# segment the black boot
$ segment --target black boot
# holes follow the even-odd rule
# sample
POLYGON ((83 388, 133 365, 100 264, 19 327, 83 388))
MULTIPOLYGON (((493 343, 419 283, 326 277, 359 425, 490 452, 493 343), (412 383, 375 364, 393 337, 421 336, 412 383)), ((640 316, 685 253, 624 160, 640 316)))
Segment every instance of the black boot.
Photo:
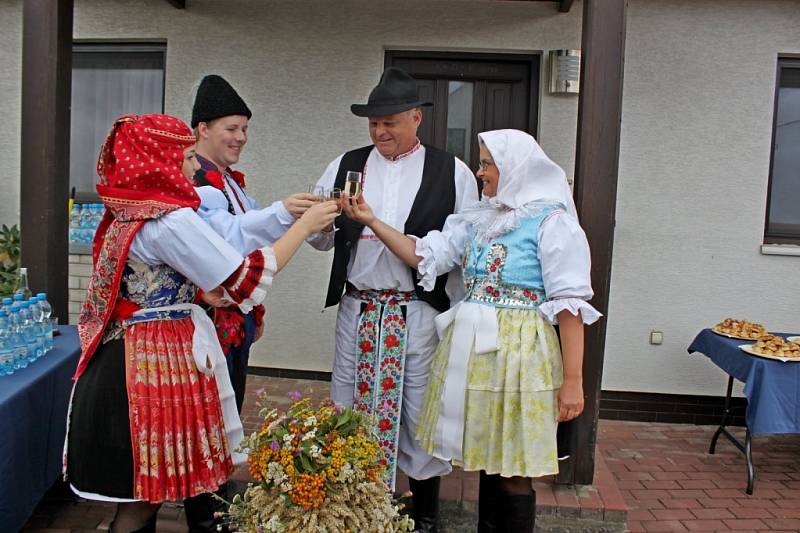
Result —
MULTIPOLYGON (((225 503, 214 497, 213 493, 204 493, 184 500, 184 511, 189 533, 218 533, 218 526, 222 525, 222 519, 215 517, 215 512, 225 512, 225 503)), ((227 495, 227 484, 221 486, 216 494, 225 499, 227 495)))
POLYGON ((145 526, 131 533, 156 533, 157 512, 152 515, 152 516, 145 526))
POLYGON ((501 505, 500 476, 487 474, 483 471, 480 471, 478 511, 478 533, 500 533, 502 526, 501 518, 499 514, 501 505))
POLYGON ((527 495, 507 494, 502 494, 502 512, 504 523, 503 531, 506 533, 532 533, 535 525, 535 492, 531 488, 531 493, 527 495))
POLYGON ((409 477, 409 487, 412 493, 412 504, 411 515, 415 523, 415 531, 422 533, 438 533, 439 495, 440 482, 441 478, 437 476, 424 480, 416 480, 409 477))
MULTIPOLYGON (((139 529, 132 532, 133 533, 156 533, 157 511, 148 521, 145 526, 139 529)), ((114 522, 112 521, 108 528, 108 533, 114 533, 114 522)))

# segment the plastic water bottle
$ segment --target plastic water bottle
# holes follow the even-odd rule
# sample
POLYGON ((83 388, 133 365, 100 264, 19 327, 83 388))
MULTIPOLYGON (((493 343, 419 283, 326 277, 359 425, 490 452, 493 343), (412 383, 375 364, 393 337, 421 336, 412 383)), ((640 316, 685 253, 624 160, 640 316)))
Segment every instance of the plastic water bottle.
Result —
POLYGON ((82 226, 81 228, 84 207, 80 204, 75 204, 74 209, 74 213, 72 219, 72 229, 74 232, 74 242, 79 243, 82 241, 82 226))
POLYGON ((80 204, 77 217, 77 242, 82 243, 86 242, 86 236, 88 228, 89 220, 90 213, 88 204, 80 204))
POLYGON ((87 236, 91 234, 92 236, 96 225, 96 209, 95 204, 87 204, 86 208, 88 212, 86 224, 87 236))
POLYGON ((37 351, 37 358, 42 356, 47 352, 46 332, 46 328, 43 322, 43 313, 39 301, 38 296, 33 296, 28 300, 30 316, 36 328, 37 336, 37 342, 38 346, 37 351))
POLYGON ((41 323, 43 317, 42 310, 39 304, 38 296, 33 296, 28 299, 29 306, 29 310, 32 320, 37 323, 41 323))
POLYGON ((21 267, 19 269, 19 274, 18 287, 14 295, 16 301, 24 301, 31 297, 32 294, 29 288, 28 281, 28 275, 27 268, 21 267), (21 296, 21 300, 17 300, 17 296, 21 296))
POLYGON ((104 204, 100 203, 99 203, 97 204, 96 205, 96 216, 95 233, 101 222, 105 213, 105 208, 104 204))
POLYGON ((91 243, 94 235, 93 219, 93 210, 90 204, 84 204, 81 217, 81 234, 82 238, 81 242, 86 243, 91 243))
POLYGON ((37 337, 37 358, 41 357, 47 352, 46 345, 46 329, 43 320, 43 315, 42 310, 39 304, 38 297, 32 296, 29 301, 29 309, 37 337))
POLYGON ((13 373, 15 369, 15 354, 13 346, 11 344, 10 325, 8 319, 8 312, 4 309, 0 309, 0 376, 9 375, 13 373))
POLYGON ((88 209, 89 213, 87 221, 86 242, 91 243, 93 239, 96 227, 95 220, 96 208, 95 210, 94 204, 89 204, 88 209))
POLYGON ((8 314, 9 316, 11 310, 11 306, 13 302, 12 298, 8 297, 4 297, 3 299, 2 297, 2 309, 6 311, 8 317, 8 314))
POLYGON ((30 307, 30 302, 27 301, 22 303, 20 312, 23 319, 23 330, 25 333, 28 355, 28 359, 29 363, 34 361, 39 358, 44 354, 44 340, 41 329, 40 324, 36 322, 33 318, 30 307))
POLYGON ((19 312, 21 321, 22 331, 25 340, 27 353, 27 362, 29 364, 38 358, 38 341, 34 325, 29 308, 29 302, 25 301, 20 303, 20 310, 19 312))
POLYGON ((80 242, 80 222, 81 208, 79 204, 74 204, 71 212, 70 217, 68 237, 70 243, 76 243, 80 242))
POLYGON ((52 312, 52 308, 46 298, 46 293, 38 293, 36 297, 37 298, 42 317, 41 322, 44 335, 45 349, 45 354, 53 348, 54 342, 53 340, 54 334, 53 328, 51 324, 50 317, 52 312))
POLYGON ((52 312, 52 308, 51 304, 47 301, 46 297, 46 293, 41 292, 37 294, 38 301, 39 299, 39 304, 43 314, 43 319, 50 318, 52 312))
POLYGON ((15 370, 27 367, 28 363, 28 350, 26 341, 23 330, 22 319, 20 314, 21 308, 19 303, 14 303, 9 317, 11 345, 14 351, 14 366, 15 370))
POLYGON ((103 204, 99 203, 93 205, 93 222, 92 241, 102 219, 103 215, 103 204))

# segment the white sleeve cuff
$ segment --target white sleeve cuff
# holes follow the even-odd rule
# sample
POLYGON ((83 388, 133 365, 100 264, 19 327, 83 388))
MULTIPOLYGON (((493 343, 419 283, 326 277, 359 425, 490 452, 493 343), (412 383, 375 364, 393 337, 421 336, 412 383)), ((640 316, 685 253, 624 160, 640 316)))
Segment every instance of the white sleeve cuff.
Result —
POLYGON ((276 217, 279 223, 284 226, 291 226, 295 222, 295 218, 288 210, 282 200, 277 201, 273 202, 272 206, 275 210, 276 217))
POLYGON ((417 284, 428 292, 432 291, 435 286, 437 275, 436 263, 433 251, 425 239, 421 239, 413 235, 406 235, 416 242, 415 251, 416 255, 422 258, 416 269, 419 276, 417 284))
POLYGON ((238 304, 239 309, 245 314, 249 313, 256 306, 261 304, 266 297, 267 291, 272 284, 273 278, 277 271, 277 263, 275 255, 271 247, 264 247, 259 250, 262 252, 264 260, 264 266, 262 274, 257 284, 248 297, 238 304))
POLYGON ((588 325, 597 321, 602 315, 596 309, 583 299, 566 297, 558 299, 550 300, 542 304, 539 309, 549 323, 555 325, 559 322, 557 316, 562 310, 567 310, 576 317, 579 313, 584 324, 588 325))
POLYGON ((306 239, 306 242, 316 249, 322 251, 327 251, 334 247, 335 239, 335 233, 340 229, 335 227, 330 231, 323 231, 312 234, 306 239))

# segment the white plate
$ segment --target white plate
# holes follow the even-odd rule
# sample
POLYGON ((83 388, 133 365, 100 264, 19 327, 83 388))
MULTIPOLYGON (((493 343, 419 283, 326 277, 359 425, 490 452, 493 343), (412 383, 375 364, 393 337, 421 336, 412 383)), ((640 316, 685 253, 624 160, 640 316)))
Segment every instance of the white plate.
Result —
POLYGON ((753 345, 748 344, 744 344, 739 346, 741 350, 751 355, 762 358, 774 360, 778 360, 784 362, 800 362, 800 358, 789 358, 777 356, 767 355, 755 352, 753 349, 753 345))
POLYGON ((785 339, 789 342, 791 342, 800 343, 800 336, 790 336, 785 339))

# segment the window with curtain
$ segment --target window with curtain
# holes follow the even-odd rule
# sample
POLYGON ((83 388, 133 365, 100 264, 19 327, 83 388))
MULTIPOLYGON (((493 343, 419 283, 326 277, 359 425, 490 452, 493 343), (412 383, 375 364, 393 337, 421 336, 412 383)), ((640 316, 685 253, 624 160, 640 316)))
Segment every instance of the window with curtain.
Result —
POLYGON ((164 108, 164 75, 166 44, 74 43, 73 48, 73 60, 71 106, 70 184, 79 193, 94 193, 97 181, 96 162, 100 147, 110 129, 113 120, 124 114, 162 113, 164 108))
POLYGON ((800 166, 800 59, 779 58, 777 80, 771 165, 765 233, 765 243, 788 244, 800 244, 800 166))

